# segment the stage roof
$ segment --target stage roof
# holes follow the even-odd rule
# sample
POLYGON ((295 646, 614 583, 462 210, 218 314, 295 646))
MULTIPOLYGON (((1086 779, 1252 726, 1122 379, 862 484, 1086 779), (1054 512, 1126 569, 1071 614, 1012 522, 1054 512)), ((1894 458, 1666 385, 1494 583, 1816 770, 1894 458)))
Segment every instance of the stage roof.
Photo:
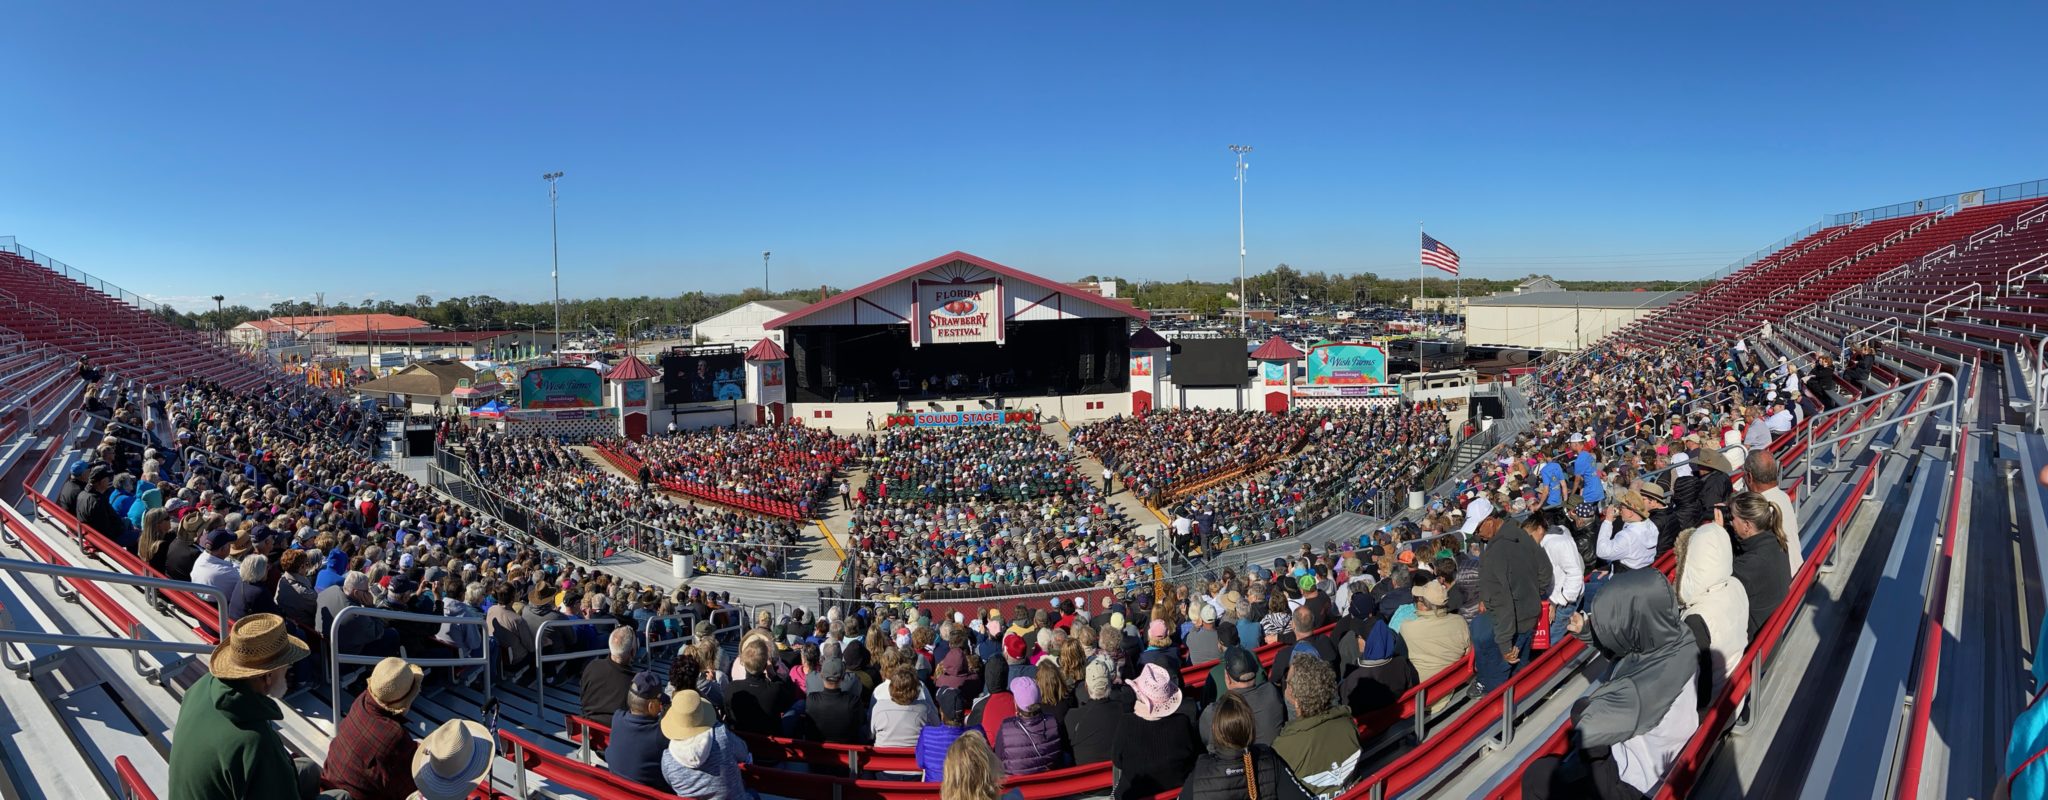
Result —
POLYGON ((916 281, 928 283, 998 281, 1004 292, 1004 322, 1117 317, 1147 320, 1151 315, 1121 300, 1105 297, 956 250, 765 322, 765 329, 780 329, 795 325, 878 325, 907 324, 912 316, 916 281))

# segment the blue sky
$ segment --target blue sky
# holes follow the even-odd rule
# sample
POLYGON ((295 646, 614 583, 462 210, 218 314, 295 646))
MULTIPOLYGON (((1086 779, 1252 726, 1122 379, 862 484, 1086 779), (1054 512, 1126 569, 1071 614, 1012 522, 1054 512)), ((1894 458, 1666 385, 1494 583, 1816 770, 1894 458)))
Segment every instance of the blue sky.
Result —
POLYGON ((483 293, 527 301, 548 296, 547 170, 561 169, 564 296, 736 290, 760 282, 760 251, 774 250, 774 285, 851 285, 956 248, 1052 277, 1221 278, 1235 274, 1235 198, 1227 143, 1253 144, 1247 202, 1251 266, 1414 274, 1416 221, 1465 254, 1469 275, 1512 277, 1539 270, 1567 278, 1698 277, 1829 213, 2048 176, 2038 147, 2048 116, 2036 75, 2048 6, 2035 1, 1963 9, 1945 4, 1375 3, 109 3, 38 2, 11 6, 1 53, 0 233, 128 288, 186 306, 217 291, 254 305, 324 290, 330 299, 483 293))

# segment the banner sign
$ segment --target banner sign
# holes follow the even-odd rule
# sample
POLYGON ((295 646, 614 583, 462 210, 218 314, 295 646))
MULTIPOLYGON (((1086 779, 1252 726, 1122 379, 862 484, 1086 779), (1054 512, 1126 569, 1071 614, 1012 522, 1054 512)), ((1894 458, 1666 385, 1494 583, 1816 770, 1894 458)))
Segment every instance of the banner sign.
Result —
POLYGON ((601 375, 585 366, 534 367, 520 378, 520 408, 526 409, 594 408, 603 405, 601 375))
POLYGON ((624 381, 622 385, 623 395, 623 405, 634 408, 645 407, 648 401, 649 382, 641 380, 624 381))
POLYGON ((935 412, 920 412, 913 415, 913 426, 918 427, 959 427, 1003 424, 1006 412, 998 410, 984 410, 982 411, 935 412))
POLYGON ((1386 355, 1379 345, 1364 343, 1323 343, 1312 346, 1307 353, 1307 383, 1313 385, 1386 384, 1386 355))
POLYGON ((1150 353, 1133 353, 1130 358, 1130 365, 1128 375, 1132 377, 1150 377, 1153 373, 1153 363, 1154 355, 1150 353))
POLYGON ((1402 395, 1401 384, 1345 384, 1341 385, 1302 385, 1293 387, 1293 395, 1297 397, 1339 397, 1352 398, 1397 397, 1402 395))
POLYGON ((508 411, 505 416, 513 421, 529 421, 552 420, 557 421, 599 419, 617 419, 619 409, 608 407, 594 407, 596 408, 539 409, 508 411))
POLYGON ((992 281, 932 283, 920 281, 916 286, 916 297, 921 318, 918 344, 928 344, 996 342, 1001 323, 998 284, 992 281))
POLYGON ((1282 386, 1288 384, 1288 376, 1289 364, 1282 362, 1266 362, 1261 365, 1264 386, 1282 386))

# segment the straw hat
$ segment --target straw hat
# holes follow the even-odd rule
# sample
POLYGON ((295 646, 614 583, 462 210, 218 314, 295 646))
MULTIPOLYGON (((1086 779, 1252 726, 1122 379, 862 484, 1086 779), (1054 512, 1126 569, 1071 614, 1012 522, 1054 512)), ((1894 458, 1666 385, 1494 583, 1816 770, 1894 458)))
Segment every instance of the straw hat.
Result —
POLYGON ((218 646, 210 658, 209 667, 214 676, 224 681, 252 678, 290 666, 309 654, 309 649, 303 641, 286 633, 284 620, 276 614, 256 614, 241 618, 233 625, 225 642, 218 646))
POLYGON ((1626 491, 1619 494, 1615 499, 1618 504, 1642 516, 1647 516, 1649 512, 1646 501, 1642 495, 1635 491, 1626 491))
POLYGON ((684 741, 711 730, 717 723, 711 706, 705 702, 700 694, 692 689, 675 692, 671 699, 671 705, 661 721, 661 732, 672 741, 684 741))
POLYGON ((490 734, 481 724, 466 720, 448 720, 420 741, 412 763, 413 778, 420 797, 426 800, 462 800, 470 795, 489 769, 494 754, 490 734))
POLYGON ((424 670, 397 657, 387 657, 376 664, 367 682, 367 691, 374 703, 392 713, 401 715, 406 713, 423 688, 424 670))

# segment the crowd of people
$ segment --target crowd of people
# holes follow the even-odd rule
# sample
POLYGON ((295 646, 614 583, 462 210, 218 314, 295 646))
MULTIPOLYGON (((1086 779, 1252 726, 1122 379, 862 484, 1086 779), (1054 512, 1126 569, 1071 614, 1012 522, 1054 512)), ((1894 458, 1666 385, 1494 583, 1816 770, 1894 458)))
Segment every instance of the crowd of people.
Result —
POLYGON ((1187 496, 1172 507, 1177 544, 1185 553, 1212 553, 1232 547, 1291 536, 1337 511, 1360 510, 1368 500, 1414 487, 1450 453, 1453 447, 1447 415, 1435 400, 1362 409, 1298 411, 1288 416, 1300 419, 1307 429, 1307 442, 1302 449, 1265 469, 1237 477, 1187 496))
POLYGON ((1133 520, 1103 498, 1103 493, 1076 470, 1068 453, 1033 424, 946 430, 896 428, 858 441, 869 468, 868 483, 853 492, 845 530, 858 556, 855 569, 862 591, 872 596, 928 595, 934 591, 1052 583, 1120 584, 1148 574, 1157 557, 1133 520))
POLYGON ((513 437, 486 430, 467 435, 460 447, 481 484, 533 514, 564 522, 572 537, 597 537, 606 549, 634 548, 663 559, 678 553, 691 555, 693 568, 704 573, 783 578, 803 544, 804 530, 792 521, 700 504, 608 470, 557 440, 535 437, 513 437))
POLYGON ((1205 409, 1161 409, 1141 415, 1123 415, 1077 427, 1070 434, 1075 445, 1088 450, 1135 495, 1159 504, 1169 499, 1165 494, 1179 486, 1293 452, 1316 423, 1305 415, 1205 409))
POLYGON ((807 510, 820 499, 841 466, 854 452, 853 442, 824 429, 792 425, 764 425, 709 428, 648 436, 637 442, 626 439, 599 440, 593 444, 610 446, 646 464, 654 481, 670 478, 774 501, 793 503, 807 510))

